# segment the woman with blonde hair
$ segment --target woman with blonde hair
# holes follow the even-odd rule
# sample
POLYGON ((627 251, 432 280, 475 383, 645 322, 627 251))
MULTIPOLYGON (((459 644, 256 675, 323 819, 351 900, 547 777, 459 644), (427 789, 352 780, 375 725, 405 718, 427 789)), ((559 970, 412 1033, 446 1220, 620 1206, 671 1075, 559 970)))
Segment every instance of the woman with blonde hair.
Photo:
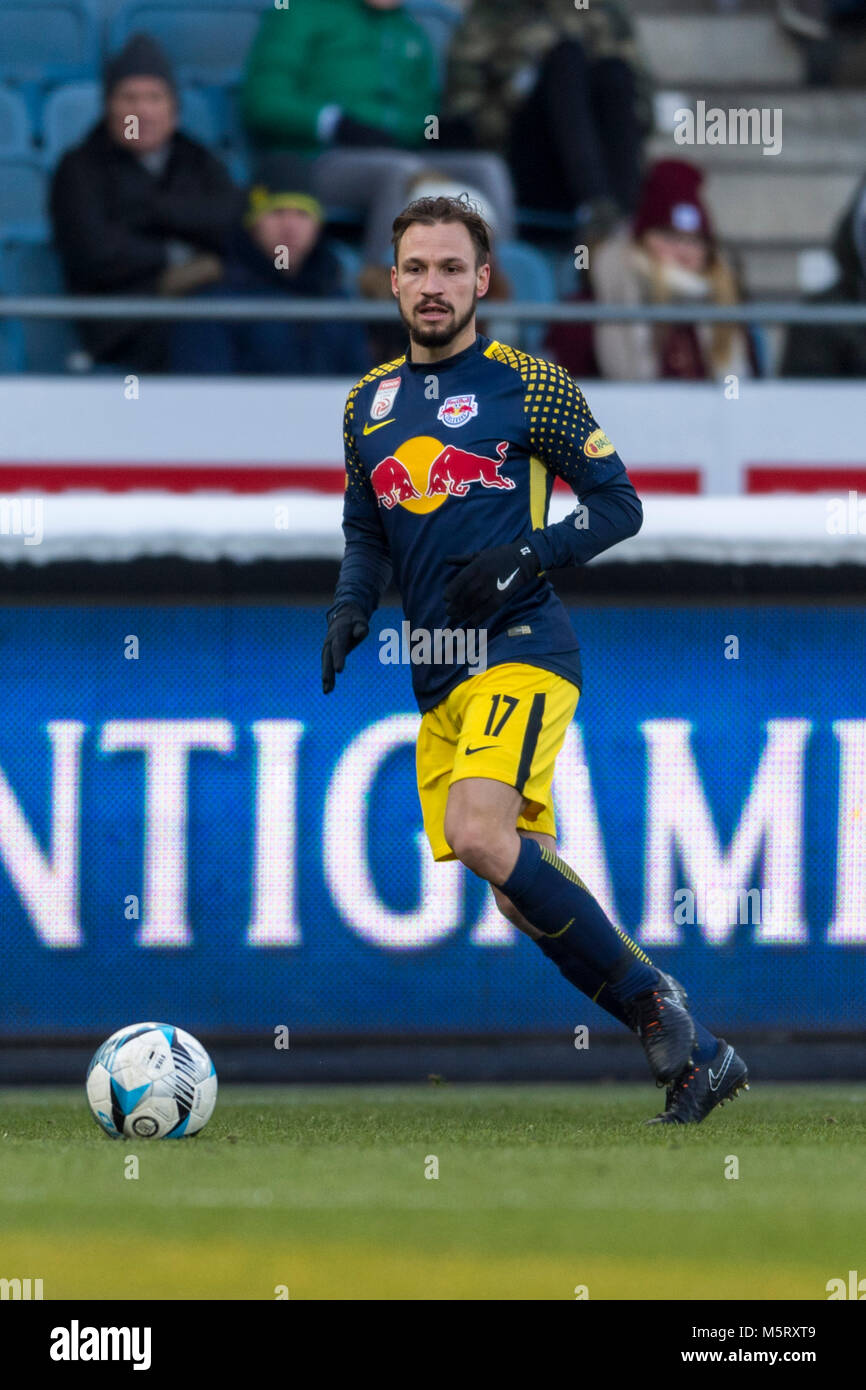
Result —
MULTIPOLYGON (((629 305, 736 305, 741 299, 735 271, 719 249, 708 211, 699 194, 703 172, 685 161, 671 159, 658 162, 648 173, 634 220, 608 239, 590 248, 589 269, 592 297, 596 302, 629 305)), ((741 325, 721 323, 661 323, 638 321, 624 324, 598 323, 592 329, 592 346, 599 373, 604 378, 626 380, 683 379, 723 380, 727 375, 754 376, 755 362, 748 333, 741 325)), ((581 363, 586 363, 586 345, 570 330, 578 325, 563 325, 549 334, 548 346, 563 365, 579 374, 577 348, 583 348, 581 363)))

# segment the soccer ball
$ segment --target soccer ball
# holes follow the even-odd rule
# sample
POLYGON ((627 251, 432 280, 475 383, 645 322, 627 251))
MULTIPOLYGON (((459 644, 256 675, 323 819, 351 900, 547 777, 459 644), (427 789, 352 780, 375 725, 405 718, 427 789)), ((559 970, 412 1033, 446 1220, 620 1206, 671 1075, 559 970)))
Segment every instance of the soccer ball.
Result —
POLYGON ((88 1067, 86 1089, 91 1112, 99 1125, 113 1138, 178 1138, 195 1134, 203 1128, 214 1110, 217 1092, 217 1077, 209 1054, 192 1035, 174 1026, 146 1021, 119 1029, 99 1047, 88 1067))

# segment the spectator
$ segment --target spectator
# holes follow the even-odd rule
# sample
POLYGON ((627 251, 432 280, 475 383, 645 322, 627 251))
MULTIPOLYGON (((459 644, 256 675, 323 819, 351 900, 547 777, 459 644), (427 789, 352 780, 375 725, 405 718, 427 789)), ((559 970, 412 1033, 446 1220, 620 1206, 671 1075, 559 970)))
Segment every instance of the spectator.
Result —
MULTIPOLYGON (((219 275, 218 255, 225 235, 238 212, 239 196, 223 166, 206 148, 177 130, 178 105, 175 81, 167 56, 156 42, 141 33, 107 64, 104 76, 105 114, 80 145, 63 155, 52 181, 50 207, 54 238, 71 293, 172 296, 187 293, 219 275)), ((165 368, 170 327, 157 321, 86 320, 79 326, 82 339, 93 360, 157 372, 165 368)))
MULTIPOLYGON (((247 213, 227 249, 221 282, 202 291, 201 296, 212 300, 239 297, 343 298, 340 263, 323 235, 323 209, 310 191, 308 163, 296 156, 274 154, 263 161, 261 182, 251 189, 247 213)), ((361 323, 343 322, 186 320, 176 326, 172 336, 171 368, 176 372, 293 375, 345 374, 359 378, 369 366, 369 355, 361 323)))
MULTIPOLYGON (((866 377, 866 324, 827 323, 822 325, 793 325, 789 332, 780 373, 785 376, 866 377)), ((832 248, 838 265, 838 277, 830 288, 811 298, 811 303, 866 303, 866 182, 864 180, 838 225, 832 248)))
POLYGON ((603 236, 618 218, 633 213, 640 187, 642 138, 653 126, 649 79, 639 62, 630 18, 616 0, 596 0, 581 10, 557 0, 472 0, 452 45, 446 93, 446 112, 452 127, 463 124, 468 140, 506 156, 513 175, 518 204, 529 207, 574 213, 580 242, 603 236))
POLYGON ((481 189, 489 203, 495 207, 505 237, 513 236, 513 200, 507 168, 499 157, 477 151, 442 151, 434 137, 445 144, 448 130, 434 126, 442 107, 435 58, 424 30, 406 11, 402 0, 292 0, 291 7, 266 11, 249 55, 240 104, 250 139, 261 149, 287 149, 314 160, 313 189, 322 204, 353 208, 365 217, 365 260, 375 264, 389 259, 393 217, 405 206, 407 184, 429 165, 445 169, 451 176, 481 189))
MULTIPOLYGON (((631 230, 625 228, 595 248, 590 257, 591 297, 598 302, 627 305, 674 304, 735 304, 741 300, 735 274, 719 249, 706 207, 699 196, 703 172, 683 160, 662 160, 649 171, 631 230)), ((728 375, 754 376, 756 365, 748 334, 736 324, 637 323, 597 323, 591 330, 593 351, 602 376, 616 380, 693 379, 722 379, 728 375)), ((548 333, 547 345, 559 362, 575 374, 586 364, 586 325, 561 324, 548 333)))
POLYGON ((809 86, 862 86, 866 73, 866 0, 776 0, 777 20, 782 27, 800 46, 804 60, 806 81, 809 86))

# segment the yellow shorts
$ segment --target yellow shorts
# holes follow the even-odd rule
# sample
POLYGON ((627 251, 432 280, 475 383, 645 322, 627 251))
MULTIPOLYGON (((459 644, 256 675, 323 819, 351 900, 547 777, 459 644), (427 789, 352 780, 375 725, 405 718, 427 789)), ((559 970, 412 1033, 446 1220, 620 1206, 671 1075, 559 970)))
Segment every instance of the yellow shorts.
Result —
POLYGON ((556 835, 551 790, 555 761, 578 703, 579 691, 573 683, 552 672, 523 663, 499 664, 462 682, 441 703, 423 715, 416 745, 417 780, 425 828, 436 861, 455 859, 443 831, 449 787, 457 781, 477 776, 503 782, 523 793, 524 805, 516 827, 556 835))

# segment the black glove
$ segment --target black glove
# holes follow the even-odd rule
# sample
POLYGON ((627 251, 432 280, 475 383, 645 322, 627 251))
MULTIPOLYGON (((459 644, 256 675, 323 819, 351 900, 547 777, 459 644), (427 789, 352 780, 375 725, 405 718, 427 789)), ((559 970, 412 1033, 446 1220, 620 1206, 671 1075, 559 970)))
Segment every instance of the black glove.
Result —
POLYGON ((369 629, 368 622, 360 608, 353 604, 344 604, 331 616, 322 652, 322 680, 323 694, 331 693, 335 684, 335 674, 342 673, 347 655, 367 636, 369 629))
POLYGON ((356 120, 348 115, 342 115, 335 128, 333 143, 338 146, 373 147, 395 147, 396 140, 386 131, 378 127, 356 120))
POLYGON ((512 599, 516 592, 537 577, 540 567, 537 555, 529 541, 524 540, 507 545, 485 549, 472 556, 447 556, 445 562, 462 567, 445 587, 444 596, 449 618, 452 623, 472 622, 479 625, 512 599))

